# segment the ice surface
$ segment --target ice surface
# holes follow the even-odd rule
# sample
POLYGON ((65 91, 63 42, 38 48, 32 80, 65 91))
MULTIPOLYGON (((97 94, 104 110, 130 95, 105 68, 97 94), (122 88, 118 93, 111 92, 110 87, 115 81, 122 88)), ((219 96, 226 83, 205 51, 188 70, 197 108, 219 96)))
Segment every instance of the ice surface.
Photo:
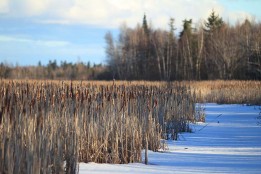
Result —
POLYGON ((243 173, 261 174, 261 126, 257 125, 257 118, 260 111, 257 106, 235 105, 219 105, 210 103, 205 105, 206 110, 206 123, 201 123, 193 124, 192 127, 194 133, 184 133, 179 135, 179 141, 168 141, 169 150, 164 152, 149 152, 149 165, 145 165, 141 163, 127 164, 122 165, 118 164, 105 164, 87 163, 89 164, 80 163, 79 168, 80 174, 95 173, 95 174, 106 173, 124 173, 145 174, 149 173, 153 174, 166 173, 243 173))

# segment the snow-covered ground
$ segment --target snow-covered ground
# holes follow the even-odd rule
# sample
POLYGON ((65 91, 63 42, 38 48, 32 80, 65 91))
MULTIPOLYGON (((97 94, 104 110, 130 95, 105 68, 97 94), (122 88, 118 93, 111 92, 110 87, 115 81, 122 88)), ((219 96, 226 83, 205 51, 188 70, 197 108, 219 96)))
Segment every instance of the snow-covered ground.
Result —
POLYGON ((145 165, 141 163, 127 164, 105 164, 87 163, 89 164, 80 163, 79 170, 79 174, 100 173, 125 173, 144 174, 150 173, 154 174, 165 173, 248 173, 246 174, 252 173, 261 174, 261 126, 257 125, 258 120, 256 119, 260 112, 258 108, 254 106, 232 105, 228 105, 206 104, 206 123, 199 123, 192 126, 194 133, 186 133, 179 135, 179 141, 168 141, 169 150, 161 153, 149 152, 149 161, 150 165, 145 165))

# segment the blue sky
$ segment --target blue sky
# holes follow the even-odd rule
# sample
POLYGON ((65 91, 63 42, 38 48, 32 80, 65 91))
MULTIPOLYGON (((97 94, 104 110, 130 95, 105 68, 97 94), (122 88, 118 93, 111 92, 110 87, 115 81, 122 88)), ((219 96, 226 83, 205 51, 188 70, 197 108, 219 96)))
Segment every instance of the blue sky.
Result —
POLYGON ((36 65, 40 60, 42 64, 47 64, 49 60, 56 59, 58 63, 65 60, 73 63, 79 61, 95 63, 105 63, 106 61, 104 36, 107 31, 111 31, 116 37, 118 32, 118 28, 124 23, 133 28, 141 20, 145 12, 148 19, 155 28, 160 28, 167 29, 170 16, 175 18, 175 26, 180 29, 182 22, 185 18, 192 18, 194 22, 199 22, 207 18, 212 9, 218 12, 226 22, 227 19, 231 23, 254 17, 256 21, 261 21, 261 13, 259 9, 261 6, 261 0, 133 0, 129 1, 121 0, 0 0, 0 62, 8 63, 14 65, 36 65))

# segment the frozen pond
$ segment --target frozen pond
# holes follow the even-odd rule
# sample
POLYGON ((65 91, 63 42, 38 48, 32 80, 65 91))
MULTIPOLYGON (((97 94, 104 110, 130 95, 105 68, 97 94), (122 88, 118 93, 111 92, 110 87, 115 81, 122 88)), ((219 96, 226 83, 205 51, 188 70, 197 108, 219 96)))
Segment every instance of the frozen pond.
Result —
POLYGON ((143 173, 156 173, 154 174, 163 173, 252 173, 261 174, 261 126, 257 126, 257 118, 260 111, 257 106, 234 105, 229 105, 205 104, 206 118, 206 123, 198 123, 192 126, 194 133, 186 133, 179 135, 179 141, 168 141, 169 150, 162 153, 149 152, 149 161, 150 165, 146 165, 139 163, 119 165, 90 163, 86 164, 80 163, 80 174, 95 173, 143 173))

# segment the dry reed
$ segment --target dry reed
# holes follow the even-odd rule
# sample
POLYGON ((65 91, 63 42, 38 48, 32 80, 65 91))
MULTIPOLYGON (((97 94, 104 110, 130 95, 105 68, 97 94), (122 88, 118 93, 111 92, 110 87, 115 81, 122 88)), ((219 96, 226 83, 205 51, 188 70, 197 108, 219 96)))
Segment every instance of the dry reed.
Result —
POLYGON ((212 102, 222 104, 244 104, 257 105, 261 105, 261 81, 239 81, 233 80, 231 81, 217 80, 215 81, 201 81, 185 82, 184 84, 191 87, 192 91, 195 91, 195 94, 196 102, 201 103, 212 102))
POLYGON ((151 150, 156 151, 161 147, 160 140, 164 135, 167 140, 169 134, 173 140, 178 131, 189 131, 188 122, 194 120, 194 101, 189 89, 178 83, 166 84, 167 83, 125 82, 82 82, 36 81, 7 81, 1 80, 0 87, 1 94, 0 103, 0 173, 65 173, 77 173, 78 169, 77 162, 118 163, 141 162, 141 150, 147 147, 151 150))

